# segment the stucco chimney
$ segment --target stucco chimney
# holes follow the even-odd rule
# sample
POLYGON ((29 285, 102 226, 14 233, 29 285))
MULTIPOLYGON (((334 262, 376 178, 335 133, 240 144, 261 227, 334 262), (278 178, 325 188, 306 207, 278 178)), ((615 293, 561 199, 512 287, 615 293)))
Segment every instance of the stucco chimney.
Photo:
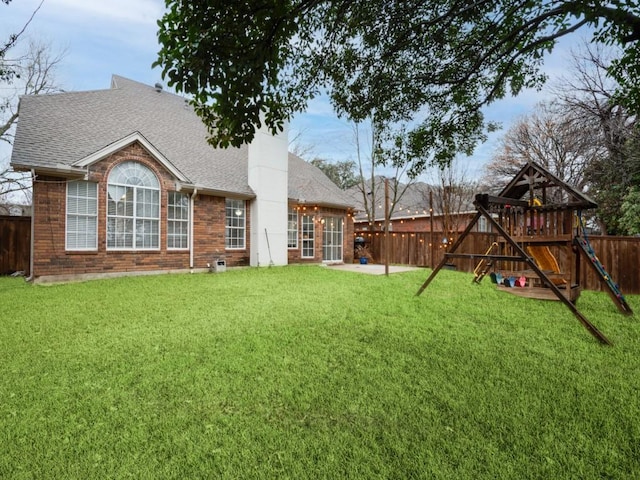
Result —
POLYGON ((275 136, 270 133, 263 123, 263 127, 257 131, 254 139, 248 147, 248 181, 256 196, 251 205, 251 244, 250 265, 255 266, 284 265, 288 264, 287 235, 288 189, 288 124, 283 132, 275 136))

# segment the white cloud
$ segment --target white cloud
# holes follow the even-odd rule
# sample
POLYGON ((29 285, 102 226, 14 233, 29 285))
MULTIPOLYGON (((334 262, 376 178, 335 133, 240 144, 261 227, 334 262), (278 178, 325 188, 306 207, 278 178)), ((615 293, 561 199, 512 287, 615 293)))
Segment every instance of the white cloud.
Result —
POLYGON ((335 117, 335 113, 328 97, 326 94, 322 94, 309 101, 305 113, 311 115, 328 116, 335 117))
MULTIPOLYGON (((157 42, 156 33, 158 20, 165 10, 162 0, 121 0, 99 1, 75 0, 46 0, 33 19, 26 32, 26 35, 50 37, 56 42, 70 45, 78 48, 101 40, 112 42, 114 47, 122 46, 140 49, 156 49, 157 42)), ((3 14, 0 21, 0 31, 14 32, 20 30, 40 4, 39 0, 23 0, 19 2, 13 2, 1 9, 3 14)))
MULTIPOLYGON (((165 9, 163 0, 111 0, 107 1, 81 0, 45 0, 26 31, 26 36, 51 43, 55 51, 66 49, 67 55, 59 67, 57 76, 65 90, 84 90, 108 88, 111 76, 115 73, 146 83, 153 84, 161 79, 159 69, 152 70, 151 65, 155 60, 160 47, 157 40, 157 21, 162 15, 165 9)), ((40 4, 40 0, 22 0, 11 2, 8 6, 0 5, 0 32, 18 32, 40 4)))
MULTIPOLYGON (((151 65, 156 58, 159 47, 157 40, 157 21, 165 11, 164 0, 46 0, 26 33, 37 38, 50 39, 54 46, 68 49, 68 55, 57 71, 65 89, 82 90, 108 88, 111 74, 116 73, 151 85, 160 80, 159 69, 152 70, 151 65)), ((291 122, 291 138, 300 133, 302 143, 314 146, 313 153, 324 158, 336 160, 355 159, 356 153, 352 128, 346 120, 337 118, 326 95, 321 95, 309 102, 306 112, 297 115, 291 122)), ((516 98, 506 98, 485 109, 487 119, 502 122, 503 129, 491 135, 488 142, 478 147, 474 156, 467 160, 473 172, 479 172, 483 164, 490 160, 498 140, 515 120, 533 110, 534 106, 549 95, 548 90, 524 92, 516 98)), ((39 4, 41 0, 14 0, 8 6, 0 3, 0 39, 22 27, 39 4)), ((573 36, 563 40, 552 55, 545 58, 544 70, 553 78, 565 73, 569 49, 581 41, 581 36, 573 36)))

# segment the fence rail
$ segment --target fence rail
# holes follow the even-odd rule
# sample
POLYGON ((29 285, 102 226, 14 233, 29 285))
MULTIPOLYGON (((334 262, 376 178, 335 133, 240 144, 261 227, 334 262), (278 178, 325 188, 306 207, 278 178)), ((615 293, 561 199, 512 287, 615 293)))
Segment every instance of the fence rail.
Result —
MULTIPOLYGON (((640 237, 598 236, 590 236, 589 240, 600 261, 623 292, 627 294, 640 294, 640 237)), ((390 262, 396 264, 432 267, 442 260, 445 250, 443 232, 395 232, 390 234, 390 262)), ((29 274, 30 252, 30 217, 0 216, 0 275, 6 275, 19 271, 29 274)), ((494 233, 472 232, 467 236, 458 250, 459 253, 483 253, 499 237, 494 233)), ((384 234, 380 232, 362 232, 355 232, 356 236, 363 237, 368 250, 375 263, 383 263, 385 256, 384 234)), ((585 259, 581 258, 580 282, 584 289, 600 291, 604 288, 593 271, 586 263, 585 259)), ((456 259, 452 261, 458 271, 472 272, 478 262, 468 259, 456 259)), ((558 251, 551 247, 552 252, 556 255, 561 269, 566 269, 568 260, 558 251)))
POLYGON ((0 275, 8 275, 18 271, 29 273, 30 255, 31 217, 5 216, 0 216, 0 275))
MULTIPOLYGON (((611 277, 625 294, 640 294, 640 237, 598 236, 589 236, 589 240, 600 261, 605 267, 611 277)), ((390 263, 395 264, 412 265, 424 267, 432 267, 441 261, 446 250, 443 242, 444 236, 442 232, 394 232, 389 234, 390 240, 390 263)), ((498 235, 494 233, 471 232, 465 239, 457 251, 459 253, 484 253, 492 243, 498 239, 498 235)), ((365 244, 375 263, 383 263, 385 256, 384 232, 356 231, 355 236, 364 238, 365 244)), ((592 268, 581 257, 580 282, 584 289, 602 291, 603 287, 592 268)), ((468 259, 456 259, 451 261, 459 271, 472 272, 478 262, 468 259)), ((556 247, 549 247, 557 259, 561 270, 566 271, 568 261, 556 247)))

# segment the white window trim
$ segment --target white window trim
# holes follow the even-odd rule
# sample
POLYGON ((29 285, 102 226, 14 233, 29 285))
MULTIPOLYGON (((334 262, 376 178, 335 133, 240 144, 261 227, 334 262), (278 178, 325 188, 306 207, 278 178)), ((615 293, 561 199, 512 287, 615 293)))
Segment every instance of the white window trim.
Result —
POLYGON ((246 244, 247 222, 247 208, 246 201, 244 200, 232 198, 225 198, 225 220, 224 224, 225 228, 225 250, 234 251, 239 251, 246 250, 246 244), (243 227, 233 227, 227 225, 227 201, 242 202, 242 216, 244 223, 243 227), (242 247, 236 247, 228 246, 227 243, 228 238, 227 235, 227 228, 242 229, 242 247))
POLYGON ((477 230, 479 232, 484 233, 488 232, 488 222, 486 218, 484 217, 480 217, 478 221, 477 230))
POLYGON ((96 209, 95 214, 89 215, 70 214, 76 216, 88 217, 90 216, 96 218, 95 237, 95 247, 77 248, 70 248, 68 245, 68 220, 70 215, 69 210, 69 186, 70 182, 66 182, 65 203, 65 251, 94 252, 98 250, 98 234, 99 228, 98 224, 99 200, 99 190, 98 185, 94 182, 90 182, 82 180, 78 180, 77 182, 91 183, 96 185, 96 194, 95 198, 96 204, 96 209))
POLYGON ((188 195, 184 193, 175 191, 168 191, 167 196, 167 250, 176 251, 188 251, 190 244, 191 226, 190 203, 190 199, 188 195), (186 242, 186 247, 169 247, 169 240, 170 236, 169 231, 169 222, 186 223, 187 227, 186 242), (173 219, 169 217, 169 206, 171 205, 169 199, 171 194, 184 195, 187 199, 187 219, 173 219))
POLYGON ((301 232, 304 232, 304 219, 308 218, 312 227, 312 238, 308 239, 301 238, 301 258, 310 259, 315 258, 315 252, 316 248, 315 241, 315 233, 316 228, 315 224, 315 220, 313 216, 303 214, 302 217, 301 228, 301 232), (311 242, 312 248, 311 247, 312 255, 305 255, 305 250, 304 246, 305 242, 311 242))
POLYGON ((298 210, 294 207, 289 207, 287 217, 287 244, 289 250, 296 250, 300 247, 299 234, 299 214, 298 210), (289 234, 295 230, 289 229, 289 223, 293 213, 296 217, 295 222, 296 226, 295 231, 295 245, 291 246, 289 243, 289 234))
MULTIPOLYGON (((130 218, 128 217, 113 217, 109 215, 109 185, 125 187, 134 189, 141 188, 148 190, 154 190, 158 192, 158 201, 159 215, 157 218, 145 217, 138 217, 134 215, 132 219, 134 222, 134 244, 135 242, 135 220, 150 220, 157 221, 158 225, 158 247, 148 248, 136 246, 131 247, 109 246, 107 237, 105 240, 106 251, 130 251, 153 252, 161 251, 162 225, 162 211, 161 184, 156 174, 150 167, 143 163, 135 160, 128 160, 124 162, 138 163, 148 169, 155 178, 158 183, 158 187, 140 187, 136 185, 129 185, 120 183, 110 182, 109 178, 114 170, 110 171, 106 184, 106 214, 105 235, 108 237, 108 226, 110 218, 130 218)), ((136 196, 134 193, 134 213, 137 203, 136 196)))
POLYGON ((344 229, 345 221, 343 217, 339 216, 332 216, 324 217, 323 240, 323 262, 331 263, 334 262, 342 262, 344 258, 344 229), (325 249, 331 248, 325 245, 326 235, 339 234, 340 244, 330 245, 333 250, 339 250, 340 254, 340 258, 336 259, 325 260, 325 249), (329 229, 329 222, 333 220, 337 221, 341 228, 338 228, 329 229))

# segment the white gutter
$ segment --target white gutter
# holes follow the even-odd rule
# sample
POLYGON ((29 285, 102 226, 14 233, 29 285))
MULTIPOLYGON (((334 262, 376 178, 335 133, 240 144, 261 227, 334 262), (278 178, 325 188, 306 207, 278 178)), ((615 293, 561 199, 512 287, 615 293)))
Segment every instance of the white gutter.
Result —
POLYGON ((177 191, 192 192, 198 192, 205 195, 234 198, 234 199, 249 200, 256 198, 256 194, 243 193, 209 188, 200 184, 191 184, 176 182, 176 187, 177 191))
POLYGON ((86 174, 86 168, 79 168, 59 163, 54 164, 56 165, 42 165, 34 167, 30 165, 22 165, 13 163, 14 170, 30 170, 34 176, 37 169, 40 174, 56 176, 63 176, 69 178, 83 178, 86 174))
MULTIPOLYGON (((29 277, 26 278, 26 281, 32 281, 34 277, 34 264, 35 236, 35 211, 33 199, 34 197, 32 193, 31 225, 30 226, 31 230, 30 247, 29 273, 29 277)), ((32 185, 32 189, 34 188, 35 178, 36 178, 34 169, 31 169, 32 185)))
POLYGON ((189 244, 190 258, 189 263, 190 269, 194 269, 194 239, 193 235, 194 229, 194 212, 195 198, 198 192, 197 188, 194 189, 190 197, 189 225, 189 244))

